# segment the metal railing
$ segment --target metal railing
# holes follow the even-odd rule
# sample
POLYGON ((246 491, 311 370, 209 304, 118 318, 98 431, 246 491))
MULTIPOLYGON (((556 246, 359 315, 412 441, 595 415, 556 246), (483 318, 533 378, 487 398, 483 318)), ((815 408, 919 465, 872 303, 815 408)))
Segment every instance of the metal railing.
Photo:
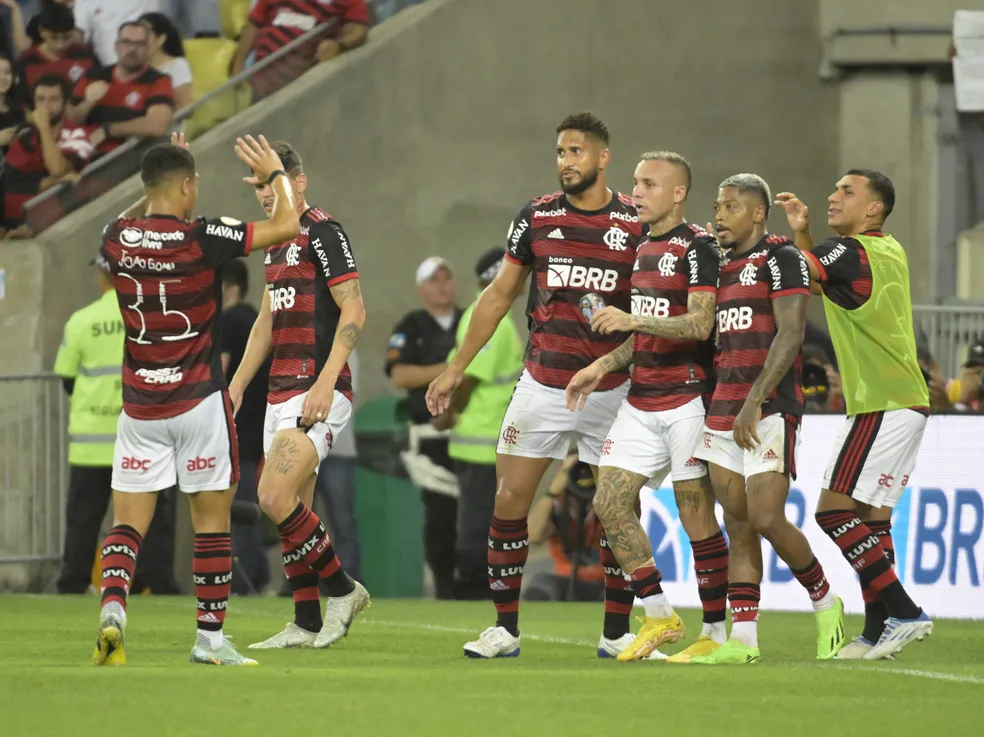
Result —
MULTIPOLYGON (((157 141, 149 139, 130 138, 111 152, 85 167, 80 173, 80 180, 74 185, 61 183, 39 194, 25 204, 26 219, 36 233, 46 229, 66 215, 99 196, 137 172, 142 153, 157 141)), ((314 41, 332 31, 340 21, 334 20, 316 26, 276 51, 245 69, 174 115, 172 127, 176 131, 200 109, 224 96, 228 96, 235 100, 232 112, 233 116, 253 104, 247 95, 239 94, 242 86, 255 75, 269 69, 299 48, 314 41), (238 104, 244 99, 249 101, 244 105, 238 104)))
POLYGON ((934 359, 939 362, 944 373, 949 378, 959 377, 970 345, 984 338, 984 306, 951 306, 917 305, 912 308, 917 344, 928 349, 934 359))
POLYGON ((60 559, 65 526, 65 502, 68 481, 67 442, 68 404, 58 376, 50 374, 0 376, 0 564, 54 561, 60 559))

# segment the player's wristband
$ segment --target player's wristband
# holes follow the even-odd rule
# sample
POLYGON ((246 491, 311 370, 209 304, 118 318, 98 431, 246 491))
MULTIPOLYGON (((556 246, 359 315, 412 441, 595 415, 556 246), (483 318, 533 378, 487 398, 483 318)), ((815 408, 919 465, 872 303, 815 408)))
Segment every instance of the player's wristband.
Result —
POLYGON ((277 170, 272 172, 268 179, 266 180, 266 184, 272 184, 275 178, 281 175, 287 176, 287 173, 283 170, 277 170))

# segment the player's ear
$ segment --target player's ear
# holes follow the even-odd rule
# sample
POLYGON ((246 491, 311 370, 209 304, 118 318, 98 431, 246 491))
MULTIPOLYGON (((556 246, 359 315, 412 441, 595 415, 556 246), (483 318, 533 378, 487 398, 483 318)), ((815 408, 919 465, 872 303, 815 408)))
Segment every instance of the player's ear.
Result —
POLYGON ((687 192, 687 187, 684 185, 677 185, 674 189, 674 203, 678 204, 683 202, 686 200, 687 192))
POLYGON ((610 162, 611 158, 610 150, 606 147, 600 151, 599 156, 598 169, 605 169, 610 162))
POLYGON ((884 203, 878 200, 874 201, 867 207, 866 214, 869 217, 873 217, 880 216, 884 210, 884 203))
POLYGON ((307 185, 308 181, 306 175, 302 173, 298 175, 295 179, 295 187, 297 192, 301 193, 305 192, 307 185))

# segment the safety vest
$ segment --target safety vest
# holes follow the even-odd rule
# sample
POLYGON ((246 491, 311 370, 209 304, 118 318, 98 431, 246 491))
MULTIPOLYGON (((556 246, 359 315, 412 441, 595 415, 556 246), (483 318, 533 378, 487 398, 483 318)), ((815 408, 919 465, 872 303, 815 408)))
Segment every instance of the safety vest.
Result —
POLYGON ((853 310, 843 309, 824 296, 823 300, 829 329, 838 362, 847 414, 851 416, 880 411, 929 406, 928 388, 918 365, 914 333, 907 257, 901 245, 890 235, 861 235, 852 236, 865 248, 872 273, 872 294, 863 305, 853 310))
MULTIPOLYGON (((467 406, 458 418, 450 436, 449 456, 460 461, 478 464, 494 464, 496 459, 496 447, 501 424, 517 381, 523 369, 523 348, 512 319, 507 315, 499 324, 490 340, 476 356, 464 373, 479 382, 472 392, 467 406)), ((474 302, 463 314, 457 330, 457 344, 461 345, 475 308, 474 302)), ((452 350, 448 360, 452 358, 456 351, 452 350)))
POLYGON ((121 368, 123 359, 125 334, 116 294, 110 289, 99 299, 74 313, 65 325, 63 339, 56 358, 54 372, 63 377, 74 379, 74 387, 70 401, 69 431, 69 463, 77 466, 107 467, 112 466, 118 419, 122 408, 121 368))

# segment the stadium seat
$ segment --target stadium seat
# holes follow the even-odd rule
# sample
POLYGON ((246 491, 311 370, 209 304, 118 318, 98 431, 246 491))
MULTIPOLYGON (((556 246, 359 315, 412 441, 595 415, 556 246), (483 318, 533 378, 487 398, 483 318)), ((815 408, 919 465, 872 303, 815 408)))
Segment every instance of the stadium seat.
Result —
POLYGON ((237 39, 246 23, 251 7, 251 0, 221 0, 221 4, 220 8, 222 33, 228 39, 237 39))
MULTIPOLYGON (((230 39, 204 38, 185 40, 186 57, 192 70, 194 98, 197 101, 226 83, 229 79, 228 70, 238 45, 230 39)), ((190 119, 185 122, 184 132, 190 140, 232 116, 249 105, 250 97, 249 85, 245 84, 236 89, 228 91, 196 108, 190 119)))

